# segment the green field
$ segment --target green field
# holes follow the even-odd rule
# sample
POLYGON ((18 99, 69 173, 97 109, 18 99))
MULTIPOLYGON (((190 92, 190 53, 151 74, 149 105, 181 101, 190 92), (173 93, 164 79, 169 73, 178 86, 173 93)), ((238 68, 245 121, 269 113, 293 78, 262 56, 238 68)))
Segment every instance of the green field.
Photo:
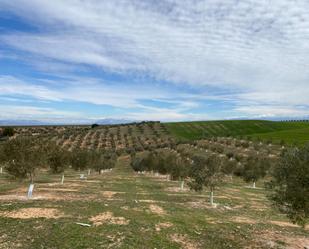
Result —
POLYGON ((268 140, 272 139, 276 142, 283 140, 288 143, 292 143, 303 144, 309 141, 309 122, 281 122, 257 120, 231 120, 227 121, 208 121, 188 122, 166 123, 169 132, 177 138, 187 140, 195 140, 203 138, 215 137, 232 136, 236 137, 245 136, 249 136, 253 138, 260 138, 264 140, 268 140))
POLYGON ((41 172, 35 181, 34 198, 29 200, 25 199, 27 184, 10 180, 4 175, 0 175, 0 248, 45 249, 60 248, 65 249, 116 248, 131 249, 161 248, 174 249, 179 248, 190 249, 207 248, 211 249, 226 248, 270 248, 270 244, 275 248, 303 248, 308 242, 308 232, 290 223, 287 218, 272 208, 266 197, 267 191, 263 188, 263 184, 259 181, 257 189, 248 188, 246 183, 236 178, 228 180, 215 193, 216 209, 208 204, 208 191, 198 193, 187 190, 180 191, 178 181, 167 181, 165 176, 145 175, 140 175, 133 172, 129 165, 129 157, 120 157, 116 167, 112 172, 100 175, 92 173, 87 180, 79 180, 77 172, 67 171, 64 185, 59 184, 60 175, 52 175, 46 172, 41 172), (76 222, 89 224, 91 227, 81 226, 76 222))
POLYGON ((300 129, 295 129, 279 131, 266 133, 259 134, 255 134, 249 135, 253 138, 265 140, 271 140, 276 143, 280 142, 282 140, 288 144, 291 144, 302 145, 309 142, 309 128, 304 128, 300 129))

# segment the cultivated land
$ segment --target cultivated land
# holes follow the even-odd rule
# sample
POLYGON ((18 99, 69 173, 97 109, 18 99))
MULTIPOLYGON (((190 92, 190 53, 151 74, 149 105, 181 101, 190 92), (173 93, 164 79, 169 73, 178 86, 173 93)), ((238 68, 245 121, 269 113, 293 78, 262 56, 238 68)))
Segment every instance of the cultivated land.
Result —
POLYGON ((15 248, 35 249, 44 248, 188 248, 302 248, 309 243, 308 231, 290 223, 286 218, 271 207, 265 196, 267 192, 260 181, 257 189, 251 189, 244 182, 237 178, 230 179, 215 192, 215 202, 219 205, 215 208, 208 205, 208 192, 195 193, 186 188, 180 192, 178 181, 167 181, 165 176, 145 175, 134 173, 129 165, 130 158, 126 156, 121 156, 112 172, 101 174, 91 174, 87 180, 79 180, 77 173, 72 171, 66 172, 65 184, 60 184, 60 175, 51 175, 46 172, 37 177, 33 200, 26 200, 26 184, 8 180, 5 174, 0 176, 0 249, 15 248), (90 224, 91 228, 76 224, 76 222, 90 224))
POLYGON ((53 141, 62 148, 71 151, 78 148, 89 150, 106 151, 115 151, 118 157, 115 168, 102 174, 92 171, 89 177, 86 171, 65 170, 65 182, 61 184, 61 174, 53 174, 45 167, 36 170, 34 195, 32 199, 26 199, 29 180, 20 181, 11 179, 6 171, 0 174, 0 249, 23 248, 27 249, 58 248, 180 248, 188 249, 205 248, 303 248, 309 245, 309 231, 291 223, 286 217, 273 207, 267 197, 269 193, 264 187, 264 180, 259 180, 255 189, 251 188, 252 183, 245 183, 242 179, 227 172, 223 182, 215 190, 214 196, 215 206, 209 205, 209 192, 205 190, 201 192, 191 191, 186 184, 184 189, 180 188, 180 181, 170 181, 168 176, 149 172, 134 172, 131 166, 131 156, 145 156, 150 151, 162 155, 173 155, 177 158, 192 158, 200 155, 219 158, 228 165, 245 165, 249 158, 263 159, 275 164, 284 148, 295 142, 301 144, 309 141, 309 122, 276 122, 252 120, 248 121, 220 121, 171 123, 165 124, 154 122, 127 125, 101 126, 94 128, 87 126, 59 126, 17 127, 15 137, 28 136, 43 141, 53 141), (80 174, 85 174, 88 179, 79 179, 80 174), (282 139, 286 145, 279 144, 282 139))
POLYGON ((298 144, 303 144, 309 141, 309 121, 280 122, 257 120, 230 120, 228 121, 210 121, 169 123, 165 124, 168 130, 176 137, 180 139, 191 140, 197 140, 202 138, 217 137, 224 137, 228 136, 239 137, 241 136, 246 137, 248 136, 255 139, 272 140, 277 143, 282 140, 291 144, 295 143, 298 144))
POLYGON ((257 120, 230 120, 228 121, 207 121, 187 122, 167 123, 151 122, 135 124, 121 125, 110 125, 102 126, 92 129, 88 126, 52 126, 20 127, 16 127, 17 135, 34 136, 47 141, 54 141, 62 147, 71 150, 77 148, 92 149, 119 150, 121 151, 133 148, 138 151, 144 148, 146 149, 167 146, 176 141, 191 141, 215 137, 229 137, 244 138, 252 140, 257 140, 270 141, 274 143, 279 143, 283 141, 288 144, 293 144, 302 145, 309 141, 309 121, 280 122, 257 120))
POLYGON ((128 149, 132 149, 133 148, 138 151, 141 150, 159 146, 167 146, 174 139, 169 133, 164 125, 158 122, 149 122, 145 123, 142 123, 126 125, 100 126, 92 129, 90 126, 49 126, 27 127, 19 127, 15 128, 16 132, 16 136, 28 136, 35 137, 44 141, 52 141, 63 148, 71 151, 77 148, 85 149, 104 150, 113 150, 122 152, 128 149))

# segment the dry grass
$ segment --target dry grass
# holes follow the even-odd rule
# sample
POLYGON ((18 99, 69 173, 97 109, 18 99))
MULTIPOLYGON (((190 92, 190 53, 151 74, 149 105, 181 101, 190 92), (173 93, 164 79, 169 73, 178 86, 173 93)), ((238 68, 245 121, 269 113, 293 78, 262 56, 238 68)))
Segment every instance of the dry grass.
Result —
POLYGON ((104 224, 110 224, 123 225, 127 225, 129 224, 129 220, 128 220, 123 217, 115 217, 112 212, 108 212, 110 211, 106 212, 105 212, 92 217, 89 220, 96 226, 98 226, 104 224))
POLYGON ((64 217, 64 214, 57 209, 53 208, 23 208, 21 209, 9 212, 6 212, 0 213, 0 216, 17 219, 23 219, 42 218, 53 219, 57 219, 61 217, 64 217))
POLYGON ((174 234, 170 236, 172 240, 173 241, 181 245, 181 248, 186 249, 196 249, 200 248, 197 243, 190 240, 187 235, 174 234))

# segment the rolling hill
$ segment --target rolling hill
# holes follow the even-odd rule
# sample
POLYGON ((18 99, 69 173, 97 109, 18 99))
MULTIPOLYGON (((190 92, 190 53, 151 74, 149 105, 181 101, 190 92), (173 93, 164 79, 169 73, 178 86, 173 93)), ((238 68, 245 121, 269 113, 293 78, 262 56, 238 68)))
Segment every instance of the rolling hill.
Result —
POLYGON ((167 130, 174 136, 182 140, 194 140, 204 138, 226 136, 240 137, 241 136, 249 136, 253 138, 260 138, 266 140, 273 140, 276 142, 283 140, 288 143, 292 143, 303 144, 309 140, 309 122, 305 121, 287 122, 274 121, 256 120, 228 120, 224 121, 208 121, 186 122, 165 123, 167 130))

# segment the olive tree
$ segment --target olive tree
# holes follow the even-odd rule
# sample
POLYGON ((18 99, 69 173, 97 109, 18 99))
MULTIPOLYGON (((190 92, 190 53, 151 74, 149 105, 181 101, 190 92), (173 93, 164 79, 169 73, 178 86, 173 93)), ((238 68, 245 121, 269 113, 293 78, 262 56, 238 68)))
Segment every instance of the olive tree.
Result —
POLYGON ((53 143, 52 143, 47 146, 46 157, 47 163, 52 173, 63 173, 66 167, 68 166, 69 162, 69 156, 68 152, 60 147, 53 143))
POLYGON ((214 205, 213 199, 213 195, 216 187, 223 181, 224 174, 222 172, 222 162, 220 158, 216 156, 197 155, 193 157, 193 162, 191 168, 190 176, 192 180, 189 184, 190 187, 196 191, 202 191, 205 186, 210 190, 210 205, 214 205))
POLYGON ((254 185, 251 186, 256 189, 256 182, 260 179, 265 177, 270 167, 270 160, 265 157, 263 157, 249 156, 245 162, 243 166, 242 176, 243 178, 246 182, 250 182, 254 185))
POLYGON ((89 161, 90 154, 89 153, 87 150, 77 149, 76 149, 72 151, 70 155, 70 162, 73 169, 78 170, 83 170, 87 168, 87 164, 89 161))
POLYGON ((272 179, 269 184, 269 187, 273 190, 270 196, 276 206, 282 211, 287 214, 291 221, 300 225, 305 226, 309 216, 309 166, 309 143, 305 147, 300 149, 296 148, 291 148, 283 152, 279 161, 274 167, 272 174, 272 179))
POLYGON ((171 176, 173 180, 177 180, 180 181, 180 187, 183 191, 184 187, 185 179, 188 175, 189 174, 190 160, 182 157, 179 155, 174 153, 170 153, 166 159, 166 164, 168 165, 167 170, 168 172, 171 176))
POLYGON ((91 164, 91 168, 92 168, 98 172, 101 173, 101 170, 114 168, 115 166, 117 157, 115 153, 109 152, 98 152, 94 151, 91 156, 92 158, 90 162, 91 164))
POLYGON ((13 127, 5 127, 2 132, 2 136, 6 136, 9 137, 14 136, 15 132, 15 131, 13 127))
POLYGON ((45 162, 45 157, 43 148, 41 144, 37 140, 30 138, 18 138, 16 139, 10 140, 5 143, 3 149, 3 160, 5 163, 5 168, 8 173, 16 178, 23 179, 29 177, 32 183, 35 175, 35 170, 43 166, 45 162))
POLYGON ((0 144, 0 174, 4 173, 3 172, 3 164, 5 163, 5 159, 3 150, 3 146, 4 148, 3 144, 0 144))

